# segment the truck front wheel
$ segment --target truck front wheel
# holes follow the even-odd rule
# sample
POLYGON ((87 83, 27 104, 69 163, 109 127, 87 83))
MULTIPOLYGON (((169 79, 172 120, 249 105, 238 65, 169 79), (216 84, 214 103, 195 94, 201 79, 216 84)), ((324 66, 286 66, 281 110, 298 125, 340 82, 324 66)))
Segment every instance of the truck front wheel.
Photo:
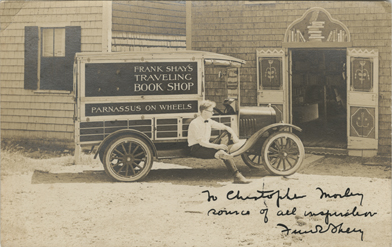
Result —
POLYGON ((277 132, 269 136, 264 143, 262 148, 262 152, 264 163, 265 168, 271 173, 275 175, 283 176, 287 176, 292 174, 296 172, 300 167, 305 156, 305 152, 303 144, 299 137, 294 134, 290 132, 285 132, 277 132))
POLYGON ((153 153, 152 149, 147 142, 140 138, 135 136, 120 136, 109 144, 105 150, 103 158, 103 163, 105 171, 109 176, 118 181, 127 182, 133 182, 145 178, 151 169, 153 162, 153 153))

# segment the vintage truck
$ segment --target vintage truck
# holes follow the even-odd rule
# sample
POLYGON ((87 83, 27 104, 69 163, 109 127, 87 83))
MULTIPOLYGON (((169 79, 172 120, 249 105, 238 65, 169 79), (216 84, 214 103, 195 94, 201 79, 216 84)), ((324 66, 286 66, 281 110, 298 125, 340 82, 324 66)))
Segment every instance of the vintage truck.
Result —
MULTIPOLYGON (((154 158, 187 156, 187 132, 189 124, 198 114, 199 103, 206 98, 206 80, 222 83, 226 100, 215 111, 213 119, 232 127, 242 139, 247 139, 244 145, 231 155, 236 156, 240 155, 245 164, 252 168, 265 167, 271 174, 286 176, 295 173, 301 165, 305 155, 304 147, 301 141, 292 131, 302 131, 299 127, 282 122, 276 109, 270 105, 240 107, 240 68, 245 64, 244 60, 225 55, 209 52, 185 50, 181 51, 94 53, 77 53, 75 57, 74 70, 75 114, 75 155, 78 160, 82 149, 91 148, 95 153, 95 158, 99 157, 108 176, 118 181, 139 181, 147 176, 153 164, 154 158)), ((221 131, 213 131, 212 137, 217 137, 221 131)))

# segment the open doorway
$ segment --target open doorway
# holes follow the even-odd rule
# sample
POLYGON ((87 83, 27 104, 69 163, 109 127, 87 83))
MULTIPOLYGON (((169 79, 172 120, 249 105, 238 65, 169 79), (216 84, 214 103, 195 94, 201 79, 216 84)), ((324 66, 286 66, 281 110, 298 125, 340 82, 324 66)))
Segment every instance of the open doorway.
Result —
POLYGON ((307 147, 340 148, 347 149, 347 128, 346 99, 347 91, 345 70, 346 54, 346 50, 326 49, 296 49, 292 51, 292 87, 291 95, 293 124, 302 128, 304 132, 298 133, 306 148, 307 147))

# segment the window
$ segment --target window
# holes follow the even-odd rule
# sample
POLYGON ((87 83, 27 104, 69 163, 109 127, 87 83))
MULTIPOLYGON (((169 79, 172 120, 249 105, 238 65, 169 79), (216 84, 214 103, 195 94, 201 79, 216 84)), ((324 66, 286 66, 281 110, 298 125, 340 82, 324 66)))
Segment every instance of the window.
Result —
POLYGON ((75 53, 81 51, 81 26, 54 27, 46 28, 47 27, 25 26, 25 53, 24 88, 32 90, 56 90, 73 91, 73 65, 75 53))
POLYGON ((65 28, 43 28, 41 29, 42 51, 42 56, 45 57, 64 57, 65 55, 65 28))

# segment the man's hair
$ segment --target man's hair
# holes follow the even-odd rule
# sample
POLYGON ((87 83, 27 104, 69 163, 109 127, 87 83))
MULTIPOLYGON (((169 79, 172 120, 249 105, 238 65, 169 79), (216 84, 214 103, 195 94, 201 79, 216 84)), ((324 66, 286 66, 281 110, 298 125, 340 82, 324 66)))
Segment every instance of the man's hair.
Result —
POLYGON ((201 102, 199 107, 200 111, 201 112, 207 109, 212 106, 215 107, 216 105, 216 103, 212 101, 208 100, 203 101, 201 102))

